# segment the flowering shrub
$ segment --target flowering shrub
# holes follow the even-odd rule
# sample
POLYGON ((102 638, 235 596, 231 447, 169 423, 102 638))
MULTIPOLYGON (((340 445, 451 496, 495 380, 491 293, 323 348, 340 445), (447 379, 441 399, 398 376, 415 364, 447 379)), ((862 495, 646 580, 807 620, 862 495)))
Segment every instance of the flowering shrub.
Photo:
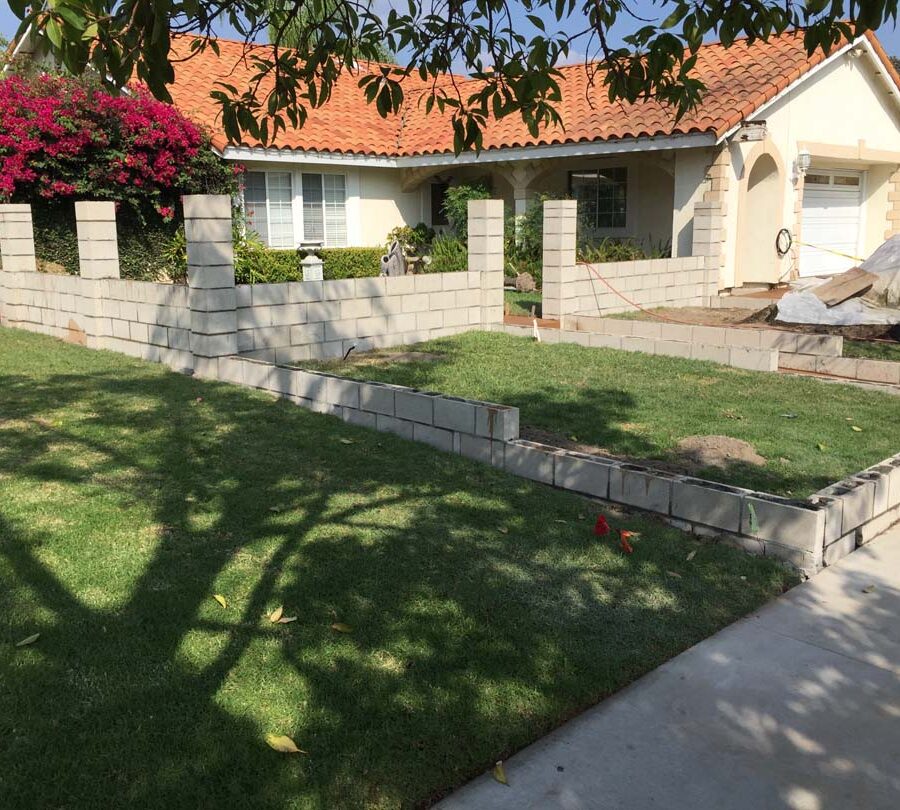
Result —
POLYGON ((15 74, 0 80, 0 201, 51 202, 75 198, 112 199, 127 205, 140 219, 153 212, 165 222, 175 218, 178 197, 184 193, 233 193, 236 186, 235 172, 212 153, 206 135, 172 106, 156 100, 139 88, 119 97, 71 78, 43 74, 31 78, 15 74))

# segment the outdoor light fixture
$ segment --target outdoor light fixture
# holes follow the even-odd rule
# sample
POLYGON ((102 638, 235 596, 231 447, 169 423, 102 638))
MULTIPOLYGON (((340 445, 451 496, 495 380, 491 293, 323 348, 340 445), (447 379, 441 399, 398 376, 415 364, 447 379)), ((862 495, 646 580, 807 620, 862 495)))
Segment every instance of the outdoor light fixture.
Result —
POLYGON ((797 168, 804 173, 810 168, 811 162, 811 156, 808 150, 802 150, 798 153, 797 160, 797 168))

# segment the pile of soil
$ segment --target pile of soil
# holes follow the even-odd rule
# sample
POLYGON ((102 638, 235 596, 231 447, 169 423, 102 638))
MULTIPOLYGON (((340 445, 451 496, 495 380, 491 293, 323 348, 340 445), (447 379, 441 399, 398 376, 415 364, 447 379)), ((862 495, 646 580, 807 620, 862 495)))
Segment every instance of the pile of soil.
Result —
POLYGON ((766 462, 765 458, 758 454, 751 443, 723 435, 688 436, 677 444, 677 451, 687 461, 698 468, 713 467, 724 469, 734 464, 746 464, 754 466, 764 466, 766 462))
POLYGON ((734 464, 746 464, 754 466, 764 466, 767 460, 757 453, 753 445, 745 441, 721 435, 691 436, 682 440, 677 444, 678 461, 671 461, 625 456, 594 445, 571 439, 555 432, 523 425, 519 433, 523 439, 585 454, 602 456, 671 472, 692 474, 698 470, 711 467, 725 469, 734 464))

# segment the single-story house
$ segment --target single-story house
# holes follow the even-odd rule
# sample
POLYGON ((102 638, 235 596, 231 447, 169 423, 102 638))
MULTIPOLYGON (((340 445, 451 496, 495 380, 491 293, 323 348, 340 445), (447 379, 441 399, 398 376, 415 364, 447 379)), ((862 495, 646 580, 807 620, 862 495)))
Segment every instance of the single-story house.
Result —
MULTIPOLYGON (((313 241, 332 246, 382 246, 389 231, 398 225, 443 225, 442 198, 449 185, 482 179, 519 214, 530 198, 545 191, 578 199, 580 225, 594 237, 633 238, 648 247, 670 245, 673 258, 691 254, 695 203, 719 201, 722 214, 711 227, 721 226, 720 289, 775 283, 792 277, 833 273, 847 269, 900 229, 900 78, 874 34, 838 45, 830 54, 807 55, 799 33, 787 33, 765 42, 703 45, 694 73, 708 88, 700 107, 676 122, 671 109, 650 99, 633 104, 610 103, 600 79, 591 87, 584 64, 562 68, 562 128, 548 128, 533 138, 516 115, 488 122, 482 152, 453 155, 451 126, 435 108, 429 115, 418 101, 427 88, 416 75, 408 78, 403 113, 383 118, 364 99, 355 69, 340 77, 326 106, 312 111, 304 128, 280 133, 274 145, 227 143, 211 93, 219 80, 241 88, 253 74, 243 43, 219 40, 220 56, 210 49, 175 64, 174 103, 182 112, 210 129, 222 156, 247 166, 244 203, 255 228, 271 247, 290 248, 313 241)), ((188 57, 190 37, 174 38, 175 58, 188 57)))

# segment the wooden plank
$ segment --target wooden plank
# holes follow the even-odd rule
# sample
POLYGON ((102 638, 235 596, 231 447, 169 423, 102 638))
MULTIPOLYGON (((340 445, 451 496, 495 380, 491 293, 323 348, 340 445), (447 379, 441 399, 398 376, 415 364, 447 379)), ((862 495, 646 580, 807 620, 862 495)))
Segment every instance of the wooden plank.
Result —
POLYGON ((834 277, 825 283, 812 289, 813 293, 829 307, 833 307, 853 297, 861 295, 868 291, 873 285, 876 280, 876 275, 855 267, 834 277))

